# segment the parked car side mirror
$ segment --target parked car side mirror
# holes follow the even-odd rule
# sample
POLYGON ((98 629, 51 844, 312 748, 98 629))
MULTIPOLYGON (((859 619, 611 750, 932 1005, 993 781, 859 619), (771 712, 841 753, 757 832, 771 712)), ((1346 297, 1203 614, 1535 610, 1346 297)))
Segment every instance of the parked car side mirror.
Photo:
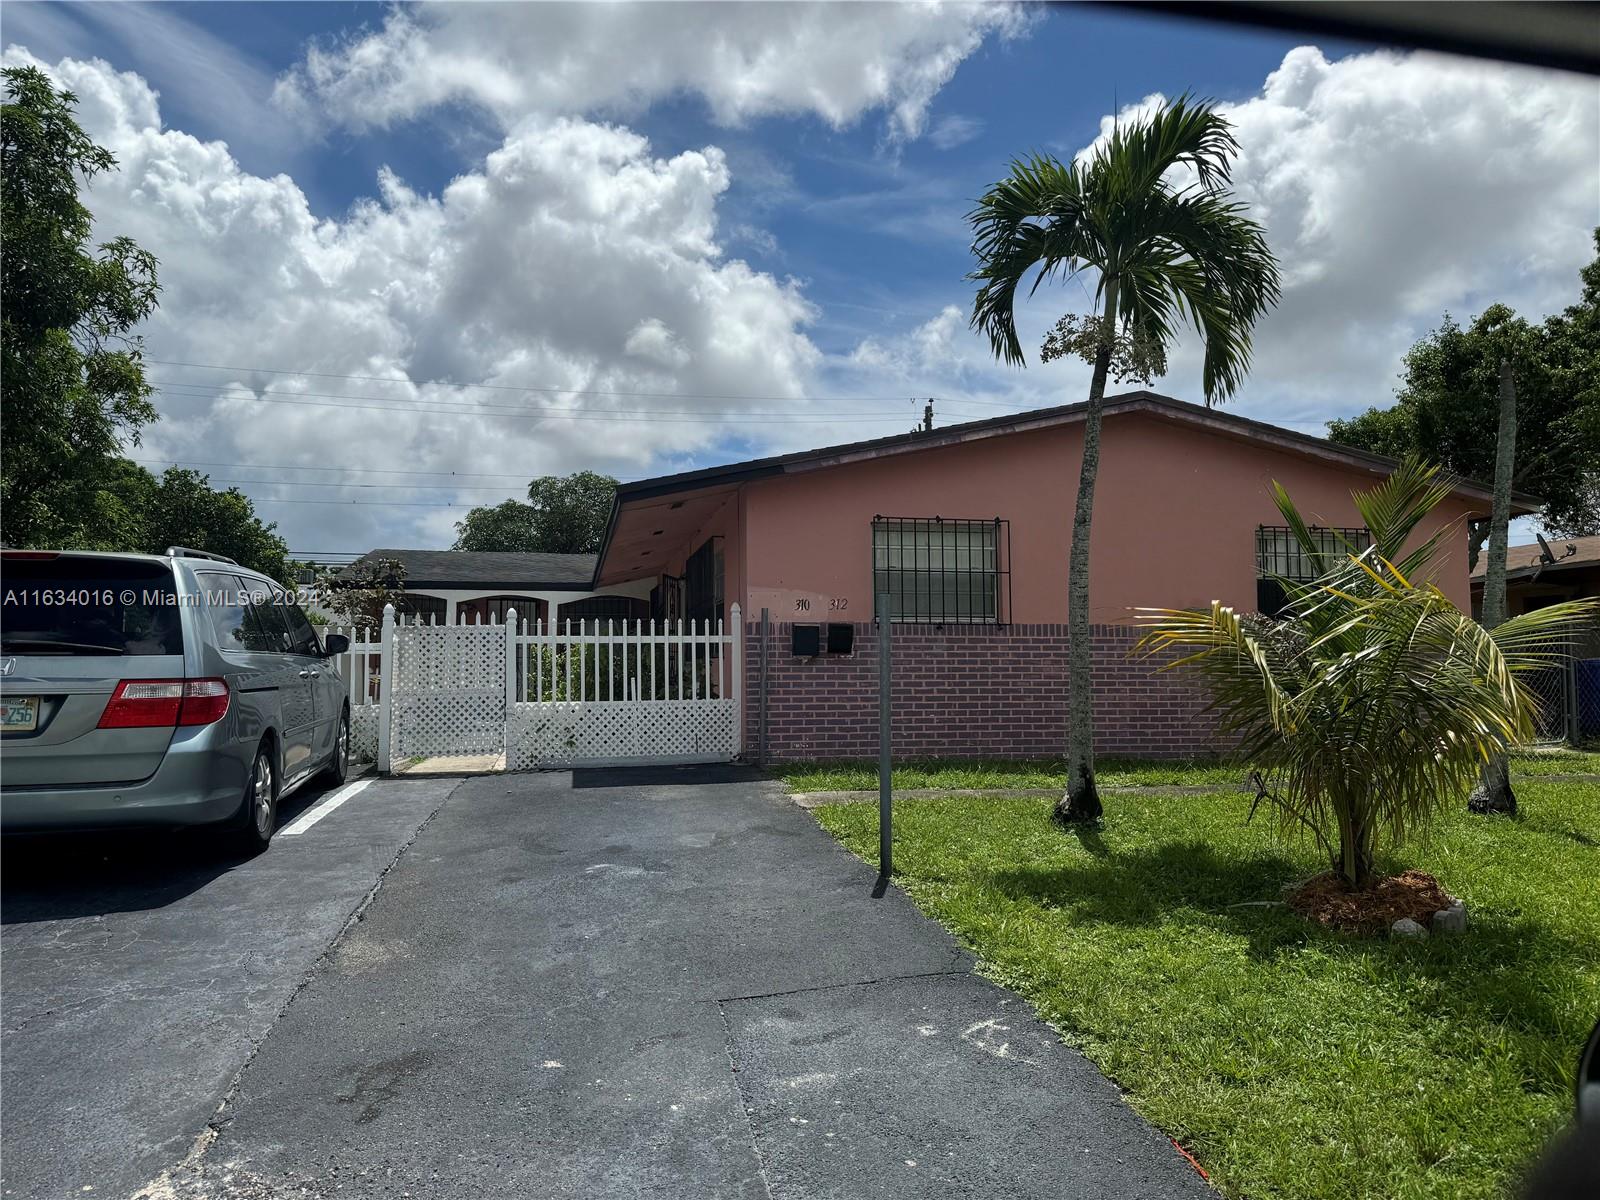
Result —
POLYGON ((328 634, 323 639, 323 649, 325 658, 347 653, 350 646, 349 638, 345 635, 337 634, 328 634))

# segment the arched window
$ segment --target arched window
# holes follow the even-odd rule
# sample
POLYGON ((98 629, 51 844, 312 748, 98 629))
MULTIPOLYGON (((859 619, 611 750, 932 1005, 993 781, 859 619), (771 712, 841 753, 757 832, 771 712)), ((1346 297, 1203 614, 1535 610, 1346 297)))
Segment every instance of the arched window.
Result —
POLYGON ((649 601, 641 598, 602 595, 589 597, 560 605, 557 612, 557 621, 559 626, 569 620, 575 623, 581 621, 590 622, 599 621, 603 624, 607 620, 618 621, 649 621, 651 616, 649 601))
POLYGON ((444 599, 432 596, 406 593, 402 595, 396 604, 397 614, 408 621, 418 620, 426 624, 442 624, 447 621, 448 605, 444 599))
POLYGON ((500 595, 459 601, 457 605, 458 620, 464 624, 504 623, 508 611, 515 608, 519 621, 543 621, 546 609, 545 602, 534 597, 510 595, 500 595))

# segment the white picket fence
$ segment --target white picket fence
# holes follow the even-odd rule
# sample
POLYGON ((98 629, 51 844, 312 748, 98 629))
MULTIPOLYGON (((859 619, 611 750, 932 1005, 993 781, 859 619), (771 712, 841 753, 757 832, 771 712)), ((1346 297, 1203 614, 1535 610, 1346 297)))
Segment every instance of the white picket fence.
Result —
POLYGON ((390 609, 375 641, 371 629, 329 628, 350 638, 350 649, 336 659, 351 702, 353 748, 385 770, 410 758, 503 752, 507 769, 726 761, 739 756, 742 742, 741 697, 743 642, 739 606, 733 605, 727 629, 720 621, 660 622, 631 621, 525 622, 511 612, 504 624, 446 625, 397 620, 390 609))

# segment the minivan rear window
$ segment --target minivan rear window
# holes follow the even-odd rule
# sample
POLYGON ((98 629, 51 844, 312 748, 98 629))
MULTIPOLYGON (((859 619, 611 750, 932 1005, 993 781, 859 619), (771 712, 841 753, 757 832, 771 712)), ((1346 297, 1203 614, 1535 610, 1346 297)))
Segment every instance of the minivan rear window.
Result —
POLYGON ((67 556, 40 558, 6 554, 0 557, 0 652, 10 655, 86 656, 182 654, 183 643, 175 583, 171 567, 165 563, 67 556))

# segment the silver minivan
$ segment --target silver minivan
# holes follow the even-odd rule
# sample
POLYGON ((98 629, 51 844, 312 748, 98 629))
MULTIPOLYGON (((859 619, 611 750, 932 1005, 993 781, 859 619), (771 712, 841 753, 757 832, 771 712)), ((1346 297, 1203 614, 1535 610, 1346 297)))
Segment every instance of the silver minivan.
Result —
POLYGON ((172 546, 165 555, 7 550, 0 553, 0 831, 10 833, 154 826, 214 825, 248 854, 265 850, 275 829, 278 805, 293 789, 318 775, 339 783, 349 770, 350 718, 346 690, 331 660, 349 647, 341 635, 321 639, 283 586, 224 557, 172 546))

